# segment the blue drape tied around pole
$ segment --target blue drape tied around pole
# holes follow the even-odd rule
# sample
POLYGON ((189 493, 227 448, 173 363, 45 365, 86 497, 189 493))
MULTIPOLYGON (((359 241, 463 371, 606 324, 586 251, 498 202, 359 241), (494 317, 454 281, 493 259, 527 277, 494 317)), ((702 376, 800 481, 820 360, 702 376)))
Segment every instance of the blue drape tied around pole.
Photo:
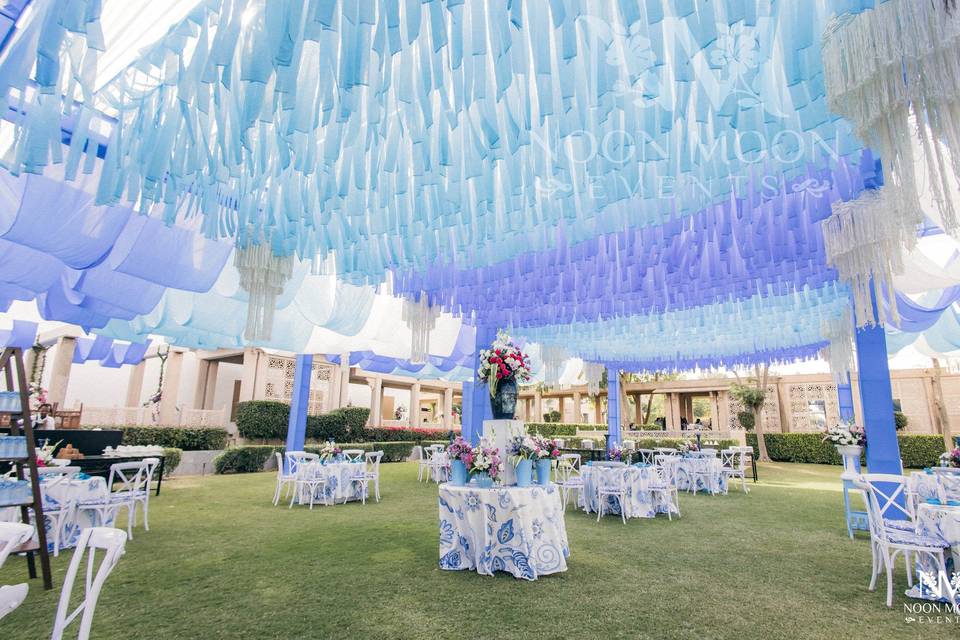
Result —
POLYGON ((608 437, 608 447, 615 445, 619 446, 622 440, 621 433, 620 379, 619 370, 607 367, 607 411, 608 437))
MULTIPOLYGON (((286 451, 302 451, 305 443, 306 423, 312 374, 313 355, 309 354, 297 354, 295 363, 294 380, 291 398, 287 437, 286 442, 286 451)), ((284 457, 284 467, 288 472, 286 459, 284 457)))

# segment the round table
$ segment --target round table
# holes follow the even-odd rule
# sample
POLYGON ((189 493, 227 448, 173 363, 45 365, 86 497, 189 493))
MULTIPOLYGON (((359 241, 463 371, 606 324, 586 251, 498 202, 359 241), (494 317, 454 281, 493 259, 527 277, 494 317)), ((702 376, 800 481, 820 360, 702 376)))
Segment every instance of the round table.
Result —
POLYGON ((517 578, 534 580, 543 575, 566 571, 569 549, 559 488, 552 483, 546 486, 481 488, 475 485, 457 486, 446 483, 439 485, 439 563, 442 570, 461 570, 472 569, 483 575, 491 575, 497 571, 505 571, 517 578))
POLYGON ((929 498, 939 498, 939 489, 942 484, 947 500, 960 500, 960 474, 956 474, 930 471, 932 472, 912 472, 910 479, 910 489, 916 496, 918 503, 922 503, 929 498))
POLYGON ((936 535, 942 538, 951 545, 951 549, 954 567, 954 571, 960 571, 960 506, 946 505, 936 505, 925 502, 920 502, 917 508, 916 520, 918 533, 926 535, 936 535))
MULTIPOLYGON (((655 493, 647 487, 652 484, 659 483, 659 477, 654 467, 623 466, 614 468, 609 472, 621 474, 626 490, 625 511, 624 515, 628 518, 653 518, 659 513, 667 513, 673 506, 669 500, 664 500, 664 493, 655 493)), ((583 481, 583 490, 579 492, 578 506, 588 512, 596 512, 599 506, 598 499, 598 475, 595 470, 600 465, 594 463, 581 467, 581 477, 583 481)), ((621 514, 619 499, 613 496, 607 496, 607 503, 604 509, 604 513, 621 514)))
MULTIPOLYGON (((55 483, 42 475, 40 485, 44 509, 48 510, 59 507, 67 502, 95 501, 107 497, 109 493, 105 479, 101 477, 75 477, 69 480, 55 483)), ((95 526, 113 527, 117 509, 110 510, 108 522, 100 522, 95 511, 75 509, 70 519, 65 522, 61 542, 61 549, 74 547, 83 529, 95 526)), ((0 509, 0 521, 20 521, 20 510, 16 507, 0 509)), ((54 545, 50 519, 44 517, 49 550, 53 553, 54 545)))
MULTIPOLYGON (((324 502, 341 503, 356 500, 361 500, 362 494, 361 484, 353 482, 354 478, 365 470, 365 465, 363 461, 355 462, 340 461, 323 463, 314 461, 302 465, 298 473, 298 479, 326 479, 325 484, 318 485, 315 495, 315 502, 319 504, 324 502)), ((305 495, 298 495, 298 501, 302 504, 309 502, 309 491, 305 495)))

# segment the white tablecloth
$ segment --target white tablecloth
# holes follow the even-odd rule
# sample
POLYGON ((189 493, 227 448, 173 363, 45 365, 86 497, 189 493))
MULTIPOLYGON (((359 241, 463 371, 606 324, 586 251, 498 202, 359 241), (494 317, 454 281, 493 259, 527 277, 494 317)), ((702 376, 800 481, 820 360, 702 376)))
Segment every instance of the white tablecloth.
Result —
POLYGON ((450 466, 448 454, 445 452, 441 452, 434 455, 431 459, 431 466, 430 471, 432 480, 437 483, 446 482, 449 478, 449 472, 450 466))
POLYGON ((439 546, 440 568, 446 570, 474 569, 482 575, 491 575, 496 571, 507 571, 517 578, 534 580, 543 575, 566 571, 569 550, 560 491, 556 485, 523 487, 498 487, 483 489, 474 485, 460 486, 441 484, 439 488, 439 517, 440 529, 439 546))
MULTIPOLYGON (((326 478, 326 484, 318 485, 314 502, 319 503, 332 500, 335 504, 355 500, 359 500, 363 497, 360 483, 352 482, 352 479, 365 470, 364 462, 344 462, 317 463, 311 462, 302 466, 299 472, 302 478, 326 478)), ((309 496, 299 496, 299 502, 304 503, 309 502, 309 496)))
POLYGON ((951 545, 954 569, 955 572, 960 571, 960 506, 938 505, 933 505, 922 501, 917 507, 917 529, 919 533, 929 535, 938 535, 951 545))
MULTIPOLYGON (((71 500, 75 502, 98 500, 108 496, 107 481, 101 477, 91 477, 54 483, 43 477, 41 477, 41 489, 44 509, 55 508, 71 500)), ((113 526, 117 509, 109 510, 109 521, 102 523, 98 521, 96 511, 75 509, 71 519, 66 522, 65 529, 61 543, 61 548, 71 548, 75 546, 82 529, 94 526, 113 526)), ((0 521, 20 521, 20 508, 7 508, 0 510, 0 521)), ((45 517, 49 551, 53 551, 53 538, 50 528, 51 520, 45 517)))
MULTIPOLYGON (((630 518, 653 518, 658 513, 666 513, 672 504, 669 500, 665 500, 662 493, 655 494, 647 488, 649 484, 660 482, 655 467, 636 467, 630 466, 611 470, 615 473, 622 474, 626 487, 626 506, 625 517, 630 518)), ((581 470, 584 488, 579 494, 578 506, 588 512, 596 512, 598 508, 597 483, 596 468, 592 465, 585 465, 581 470)), ((605 513, 620 514, 619 500, 612 496, 607 496, 607 504, 604 509, 605 513)))
POLYGON ((677 464, 676 476, 678 490, 683 491, 691 491, 691 484, 695 483, 694 491, 707 491, 713 493, 726 492, 727 484, 727 479, 723 471, 722 463, 718 458, 708 457, 697 457, 677 456, 667 459, 667 464, 677 464))

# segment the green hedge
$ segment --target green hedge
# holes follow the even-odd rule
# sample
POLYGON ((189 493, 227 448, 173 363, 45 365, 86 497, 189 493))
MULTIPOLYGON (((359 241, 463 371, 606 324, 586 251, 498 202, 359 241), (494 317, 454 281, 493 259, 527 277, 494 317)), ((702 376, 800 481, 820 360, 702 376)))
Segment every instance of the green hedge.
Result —
MULTIPOLYGON (((275 451, 284 454, 285 450, 284 446, 262 445, 247 445, 228 449, 214 459, 214 469, 216 474, 233 473, 245 473, 262 471, 265 465, 275 451)), ((344 449, 361 449, 365 451, 374 451, 381 450, 385 453, 381 462, 398 462, 406 460, 410 455, 413 448, 416 444, 412 442, 368 442, 364 443, 355 443, 337 444, 344 449)), ((320 446, 313 446, 309 445, 304 447, 305 452, 319 453, 320 446)), ((423 441, 422 445, 437 444, 447 444, 443 441, 423 441)))
MULTIPOLYGON (((279 401, 257 400, 238 403, 236 419, 239 436, 252 440, 269 440, 284 439, 287 434, 290 411, 289 404, 279 401)), ((354 434, 362 434, 369 416, 369 409, 361 407, 345 407, 317 416, 308 416, 306 424, 306 436, 311 439, 324 440, 332 438, 338 441, 353 439, 354 434)))
MULTIPOLYGON (((774 433, 765 435, 766 449, 772 461, 840 465, 842 461, 834 446, 828 442, 824 442, 822 434, 816 433, 774 433)), ((940 456, 945 450, 943 438, 937 435, 897 435, 902 462, 905 468, 922 468, 936 465, 940 456)), ((759 455, 756 434, 747 433, 747 445, 753 447, 756 455, 759 455)), ((861 461, 865 463, 865 453, 861 461)))
POLYGON ((87 426, 82 428, 90 429, 119 430, 123 432, 121 443, 125 445, 153 445, 180 449, 185 451, 214 450, 224 449, 228 440, 228 433, 224 428, 216 427, 132 426, 128 425, 116 426, 87 426))
POLYGON ((607 425, 603 424, 567 423, 539 422, 527 422, 526 426, 528 433, 535 433, 545 437, 553 437, 576 436, 577 430, 590 431, 607 431, 607 425))
POLYGON ((163 449, 164 453, 164 470, 163 477, 165 478, 170 476, 176 469, 179 465, 182 459, 182 455, 183 451, 178 448, 166 447, 163 449))
MULTIPOLYGON (((680 449, 681 445, 690 442, 695 442, 695 437, 693 438, 644 438, 634 439, 637 449, 675 448, 680 449)), ((733 439, 719 439, 702 436, 701 443, 703 447, 721 449, 738 446, 738 441, 733 439)))

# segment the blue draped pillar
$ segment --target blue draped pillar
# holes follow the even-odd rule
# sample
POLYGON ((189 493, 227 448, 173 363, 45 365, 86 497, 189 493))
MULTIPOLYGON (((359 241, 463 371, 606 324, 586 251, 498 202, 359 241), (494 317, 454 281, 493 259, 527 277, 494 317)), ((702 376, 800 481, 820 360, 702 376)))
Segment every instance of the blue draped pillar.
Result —
POLYGON ((841 419, 845 421, 852 421, 855 419, 853 395, 849 372, 846 377, 846 384, 839 384, 837 389, 839 410, 841 419))
MULTIPOLYGON (((884 327, 876 325, 857 329, 855 333, 860 398, 863 411, 863 419, 867 440, 866 458, 869 473, 901 474, 902 470, 894 417, 894 409, 884 327)), ((873 305, 876 314, 876 300, 874 295, 873 305)))
POLYGON ((309 398, 313 356, 309 354, 297 354, 296 359, 293 388, 291 397, 287 439, 286 440, 286 451, 303 451, 305 440, 306 421, 309 398))
POLYGON ((607 413, 608 433, 607 444, 608 450, 615 444, 619 445, 621 442, 621 420, 620 391, 619 370, 607 367, 607 413))
MULTIPOLYGON (((463 384, 463 414, 462 419, 463 437, 475 445, 479 444, 480 439, 483 434, 483 420, 492 419, 492 410, 490 404, 489 388, 484 381, 477 380, 463 384)), ((472 362, 474 375, 476 379, 476 372, 480 365, 480 350, 489 347, 496 338, 497 332, 496 327, 481 325, 477 326, 472 362)))

